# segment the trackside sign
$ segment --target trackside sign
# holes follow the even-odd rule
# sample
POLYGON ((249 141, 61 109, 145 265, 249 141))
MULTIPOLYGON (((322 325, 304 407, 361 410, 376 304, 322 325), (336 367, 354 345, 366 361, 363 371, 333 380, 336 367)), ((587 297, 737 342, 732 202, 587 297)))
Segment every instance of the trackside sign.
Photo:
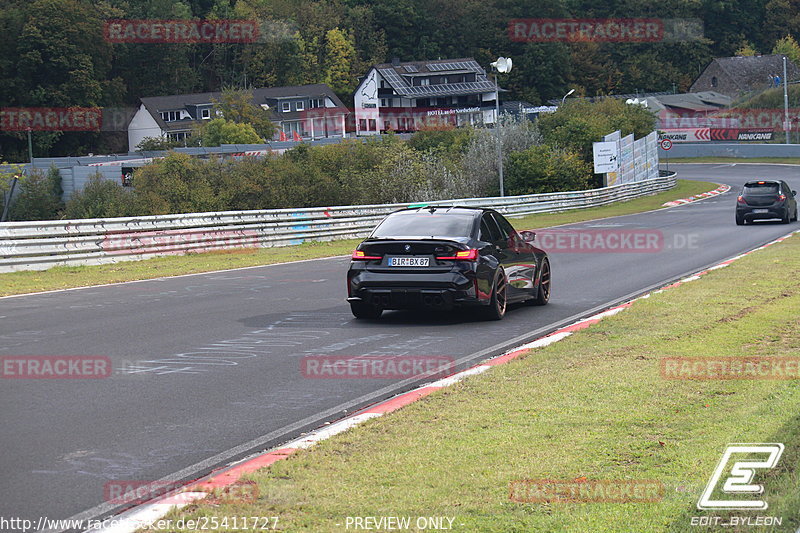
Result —
POLYGON ((619 147, 617 142, 593 142, 594 170, 595 173, 603 173, 614 172, 619 169, 619 147))

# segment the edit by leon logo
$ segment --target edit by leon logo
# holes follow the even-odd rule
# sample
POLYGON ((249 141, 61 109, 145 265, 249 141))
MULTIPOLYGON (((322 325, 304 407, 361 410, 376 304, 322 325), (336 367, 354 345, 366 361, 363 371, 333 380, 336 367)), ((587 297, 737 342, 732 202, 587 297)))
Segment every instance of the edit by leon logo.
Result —
POLYGON ((748 495, 752 496, 764 494, 764 486, 752 482, 758 470, 771 469, 776 466, 784 450, 784 445, 780 443, 762 443, 758 444, 736 443, 728 445, 710 480, 697 504, 697 508, 701 510, 764 510, 768 508, 768 503, 763 500, 754 498, 748 499, 731 499, 711 498, 731 463, 730 470, 720 489, 723 494, 732 496, 737 495, 748 495))

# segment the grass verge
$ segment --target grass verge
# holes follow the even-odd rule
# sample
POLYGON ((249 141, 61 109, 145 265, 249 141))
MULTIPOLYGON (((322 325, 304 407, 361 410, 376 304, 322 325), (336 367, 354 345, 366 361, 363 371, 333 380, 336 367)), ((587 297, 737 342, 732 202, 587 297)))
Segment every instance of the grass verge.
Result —
POLYGON ((631 308, 553 345, 531 351, 515 361, 435 393, 392 414, 368 422, 249 476, 259 487, 259 497, 254 503, 193 504, 169 518, 277 516, 280 531, 344 531, 347 517, 409 516, 454 518, 452 530, 490 532, 658 532, 707 531, 711 528, 690 526, 692 516, 774 516, 782 519, 781 528, 735 527, 730 531, 794 531, 800 524, 800 480, 796 466, 800 458, 800 382, 796 381, 679 381, 662 379, 659 362, 664 356, 800 356, 800 317, 800 236, 796 236, 691 282, 636 302, 631 308), (704 512, 694 507, 728 443, 784 443, 785 453, 775 469, 759 472, 756 482, 764 484, 768 511, 704 512), (509 501, 509 482, 521 479, 580 480, 659 480, 666 490, 657 503, 516 503, 509 501))
POLYGON ((678 180, 677 186, 668 191, 650 196, 600 207, 583 209, 559 213, 533 215, 511 220, 516 229, 536 229, 597 219, 638 213, 661 208, 663 204, 672 200, 689 197, 698 194, 716 189, 718 185, 710 182, 687 180, 678 180))
MULTIPOLYGON (((45 271, 29 271, 0 274, 0 296, 4 296, 51 290, 206 272, 349 254, 360 240, 344 240, 331 242, 313 242, 295 246, 274 248, 248 249, 162 257, 139 261, 131 261, 105 265, 70 267, 55 267, 45 271)), ((601 207, 556 214, 536 215, 513 220, 514 225, 519 229, 533 229, 600 218, 640 212, 658 208, 667 201, 716 189, 715 183, 679 180, 677 186, 671 190, 651 196, 601 207)))
POLYGON ((795 164, 800 165, 800 158, 763 157, 755 158, 718 157, 681 158, 671 158, 667 159, 662 157, 660 162, 663 164, 667 162, 672 163, 735 163, 739 164, 744 163, 761 163, 784 164, 795 164))

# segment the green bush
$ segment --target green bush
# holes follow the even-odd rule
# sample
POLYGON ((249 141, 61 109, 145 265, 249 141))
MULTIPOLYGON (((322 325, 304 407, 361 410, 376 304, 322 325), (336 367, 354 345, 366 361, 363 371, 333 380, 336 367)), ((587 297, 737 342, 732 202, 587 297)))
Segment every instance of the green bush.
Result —
MULTIPOLYGON (((545 143, 552 146, 567 149, 578 154, 586 163, 593 163, 593 143, 601 141, 605 135, 620 129, 623 136, 633 134, 637 139, 645 136, 654 130, 656 117, 647 109, 637 105, 629 105, 620 99, 606 98, 596 102, 585 100, 570 100, 554 113, 541 115, 539 121, 539 127, 544 138, 545 143)), ((592 184, 598 187, 602 185, 598 180, 592 184)))
POLYGON ((533 146, 524 151, 513 153, 509 156, 509 165, 506 182, 508 194, 515 195, 545 193, 565 191, 582 190, 590 188, 592 167, 587 163, 576 153, 568 150, 543 145, 533 146))
POLYGON ((184 142, 179 140, 162 137, 145 137, 135 148, 136 151, 164 151, 184 146, 184 142))
POLYGON ((133 177, 133 184, 142 206, 146 206, 147 214, 160 214, 202 212, 220 210, 224 209, 211 184, 214 166, 183 153, 170 152, 166 157, 136 170, 133 177))
POLYGON ((252 125, 244 123, 238 123, 226 120, 222 118, 216 118, 202 124, 202 125, 195 129, 193 136, 200 138, 203 146, 220 146, 223 144, 257 144, 265 141, 256 132, 252 125))
POLYGON ((19 194, 15 193, 14 198, 9 210, 9 220, 49 220, 58 219, 63 206, 61 198, 62 194, 61 177, 56 167, 51 167, 46 174, 35 170, 28 176, 22 178, 17 185, 19 194))
POLYGON ((440 153, 451 157, 459 154, 463 154, 468 148, 475 129, 471 127, 465 127, 457 128, 451 127, 428 128, 414 133, 408 141, 408 145, 412 148, 418 151, 440 153))
POLYGON ((66 205, 63 212, 63 217, 69 219, 122 217, 141 215, 143 211, 135 193, 113 181, 104 178, 99 174, 90 178, 88 182, 82 191, 73 193, 66 205))

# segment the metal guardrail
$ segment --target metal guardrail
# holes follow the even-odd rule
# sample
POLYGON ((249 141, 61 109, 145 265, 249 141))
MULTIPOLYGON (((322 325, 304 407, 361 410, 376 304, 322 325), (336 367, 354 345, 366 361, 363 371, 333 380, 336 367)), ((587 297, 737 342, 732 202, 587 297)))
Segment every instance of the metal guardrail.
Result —
MULTIPOLYGON (((199 213, 121 218, 0 223, 0 272, 47 269, 53 266, 99 264, 143 259, 161 255, 182 254, 234 248, 285 246, 299 244, 307 240, 324 241, 365 237, 386 214, 409 205, 395 204, 199 213)), ((654 179, 591 190, 506 197, 476 198, 426 202, 430 205, 455 205, 491 207, 510 217, 594 207, 656 193, 674 187, 677 176, 673 173, 654 179)))

